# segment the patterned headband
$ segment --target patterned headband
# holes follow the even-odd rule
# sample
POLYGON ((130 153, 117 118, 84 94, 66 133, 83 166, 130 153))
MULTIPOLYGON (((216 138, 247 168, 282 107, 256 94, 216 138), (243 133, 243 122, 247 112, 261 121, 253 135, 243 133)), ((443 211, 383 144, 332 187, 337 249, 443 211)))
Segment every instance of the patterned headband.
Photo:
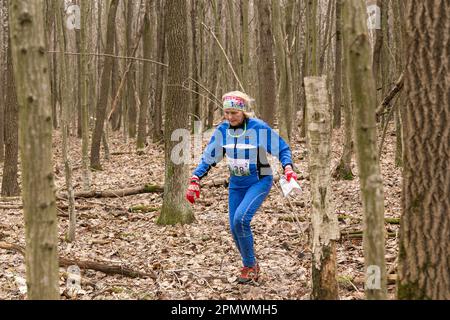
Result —
POLYGON ((247 110, 246 109, 246 104, 245 100, 239 97, 233 96, 227 96, 223 98, 223 109, 235 109, 243 111, 247 110))

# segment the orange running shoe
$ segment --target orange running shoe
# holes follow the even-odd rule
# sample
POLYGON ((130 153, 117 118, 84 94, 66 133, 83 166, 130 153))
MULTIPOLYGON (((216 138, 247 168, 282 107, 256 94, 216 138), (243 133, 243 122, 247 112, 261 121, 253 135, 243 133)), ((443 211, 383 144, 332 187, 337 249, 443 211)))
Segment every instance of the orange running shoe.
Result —
POLYGON ((256 263, 255 266, 251 267, 246 267, 244 266, 241 270, 241 274, 239 278, 238 279, 238 283, 244 284, 247 283, 252 282, 256 282, 258 281, 260 269, 258 263, 256 263))

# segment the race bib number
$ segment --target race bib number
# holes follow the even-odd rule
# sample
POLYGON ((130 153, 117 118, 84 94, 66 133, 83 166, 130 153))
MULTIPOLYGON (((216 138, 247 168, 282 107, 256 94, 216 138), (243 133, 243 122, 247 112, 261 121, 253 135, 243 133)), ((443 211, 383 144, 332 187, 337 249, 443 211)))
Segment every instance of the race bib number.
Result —
POLYGON ((230 171, 231 174, 235 176, 249 176, 250 174, 250 160, 246 159, 236 159, 228 158, 228 164, 230 171))

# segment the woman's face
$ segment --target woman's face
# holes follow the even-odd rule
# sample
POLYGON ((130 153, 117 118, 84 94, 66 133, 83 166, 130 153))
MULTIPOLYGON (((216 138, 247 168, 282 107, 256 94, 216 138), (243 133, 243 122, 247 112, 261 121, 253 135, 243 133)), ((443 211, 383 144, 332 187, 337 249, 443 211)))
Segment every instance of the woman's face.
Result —
POLYGON ((244 112, 239 110, 232 109, 228 109, 224 111, 225 118, 227 119, 232 126, 236 126, 242 123, 244 119, 244 112))

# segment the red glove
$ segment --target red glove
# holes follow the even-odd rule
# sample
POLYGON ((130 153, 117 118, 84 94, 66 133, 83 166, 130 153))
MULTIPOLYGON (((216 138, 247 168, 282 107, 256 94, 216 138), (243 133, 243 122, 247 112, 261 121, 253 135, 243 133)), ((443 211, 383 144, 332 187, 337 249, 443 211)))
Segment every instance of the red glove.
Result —
POLYGON ((284 170, 284 173, 286 178, 289 183, 291 179, 293 179, 297 181, 297 177, 296 173, 293 170, 291 165, 287 165, 284 170))
POLYGON ((186 199, 192 204, 196 203, 195 202, 195 198, 199 198, 200 195, 200 191, 199 178, 195 175, 190 178, 190 184, 187 190, 186 195, 186 199))

